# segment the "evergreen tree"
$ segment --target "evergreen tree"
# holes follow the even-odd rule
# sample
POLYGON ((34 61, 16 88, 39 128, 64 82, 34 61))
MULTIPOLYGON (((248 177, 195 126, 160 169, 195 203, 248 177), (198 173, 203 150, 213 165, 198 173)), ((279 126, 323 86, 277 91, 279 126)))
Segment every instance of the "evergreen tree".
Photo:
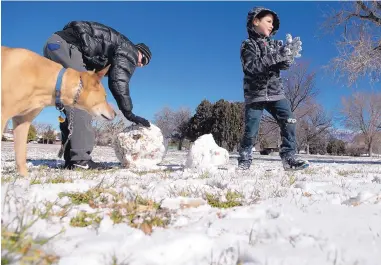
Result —
POLYGON ((212 132, 214 139, 216 142, 220 147, 224 147, 222 143, 227 142, 230 136, 230 129, 231 112, 230 103, 222 99, 218 100, 213 106, 212 119, 212 132))
POLYGON ((31 124, 28 132, 27 141, 30 142, 28 141, 32 141, 36 140, 37 135, 37 131, 34 125, 31 124))
POLYGON ((234 148, 239 145, 240 142, 243 135, 244 129, 244 104, 241 102, 235 102, 230 104, 231 111, 230 124, 230 136, 227 140, 227 145, 228 151, 234 151, 234 148))
POLYGON ((212 110, 213 106, 211 102, 207 100, 204 99, 198 106, 195 114, 190 120, 188 124, 187 134, 187 138, 191 140, 192 141, 194 141, 199 137, 204 134, 208 134, 211 133, 212 127, 212 110))
POLYGON ((341 140, 333 138, 333 139, 330 140, 327 146, 327 153, 331 154, 332 155, 343 155, 346 153, 345 142, 341 140))

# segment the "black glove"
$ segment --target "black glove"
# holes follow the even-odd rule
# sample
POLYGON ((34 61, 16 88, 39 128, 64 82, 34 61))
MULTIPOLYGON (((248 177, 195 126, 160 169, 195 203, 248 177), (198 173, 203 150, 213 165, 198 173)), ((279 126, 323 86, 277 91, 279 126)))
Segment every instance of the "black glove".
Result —
POLYGON ((145 127, 150 127, 150 122, 147 120, 139 116, 134 115, 132 112, 125 112, 127 113, 123 113, 126 118, 127 119, 132 122, 138 124, 139 124, 145 127))
POLYGON ((294 58, 290 50, 291 49, 285 48, 281 48, 274 52, 272 55, 275 61, 275 63, 285 62, 289 62, 294 60, 294 58))

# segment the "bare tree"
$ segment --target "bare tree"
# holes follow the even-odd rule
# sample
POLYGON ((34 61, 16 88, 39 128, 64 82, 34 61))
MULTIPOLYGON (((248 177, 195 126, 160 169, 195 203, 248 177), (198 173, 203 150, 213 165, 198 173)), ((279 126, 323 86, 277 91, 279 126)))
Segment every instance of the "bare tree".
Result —
POLYGON ((164 137, 166 138, 170 137, 175 129, 174 116, 174 112, 170 107, 166 106, 159 111, 154 115, 154 122, 156 126, 160 128, 164 137))
POLYGON ((49 130, 52 126, 51 124, 38 122, 32 122, 33 126, 35 127, 37 132, 37 136, 41 137, 44 144, 47 139, 45 139, 45 136, 49 130))
POLYGON ((109 121, 98 118, 93 120, 92 125, 95 132, 95 141, 97 145, 105 145, 112 144, 116 137, 119 133, 123 132, 124 129, 132 123, 126 119, 123 114, 119 109, 115 108, 114 108, 117 115, 112 121, 109 121))
POLYGON ((316 73, 312 71, 309 71, 309 63, 305 62, 301 62, 292 65, 286 73, 285 78, 285 92, 286 98, 290 99, 291 109, 294 113, 298 108, 315 99, 318 93, 318 91, 315 86, 316 73))
POLYGON ((45 143, 45 140, 47 144, 51 143, 55 143, 54 142, 56 138, 56 134, 54 129, 52 125, 50 124, 48 124, 44 133, 43 134, 43 143, 45 143))
POLYGON ((372 147, 372 151, 373 151, 378 154, 380 155, 381 153, 381 132, 378 132, 375 137, 374 145, 372 147))
POLYGON ((280 130, 279 126, 272 117, 266 116, 264 114, 264 117, 261 122, 259 130, 257 139, 256 140, 255 145, 259 144, 260 149, 278 147, 280 144, 280 130))
POLYGON ((174 113, 174 127, 175 129, 172 135, 172 137, 176 138, 179 141, 178 146, 178 150, 182 150, 182 146, 183 142, 186 137, 187 130, 188 126, 188 123, 191 117, 191 113, 190 109, 186 107, 183 107, 174 113))
POLYGON ((173 138, 179 141, 178 145, 178 149, 181 150, 183 141, 185 139, 187 128, 188 122, 191 116, 191 112, 189 108, 185 107, 181 107, 176 111, 172 110, 171 108, 166 106, 159 111, 154 115, 154 122, 161 130, 164 138, 173 138))
POLYGON ((328 15, 328 19, 323 23, 323 27, 330 32, 334 32, 338 28, 343 28, 343 33, 340 40, 337 44, 339 55, 333 59, 328 67, 330 71, 334 71, 340 78, 346 78, 349 84, 353 84, 361 77, 368 75, 372 81, 378 81, 381 76, 381 3, 374 0, 369 1, 344 2, 339 10, 333 10, 328 15))
POLYGON ((102 139, 103 132, 105 128, 105 122, 103 120, 99 119, 94 119, 92 122, 92 126, 94 131, 95 137, 95 143, 98 145, 103 145, 103 143, 101 141, 101 137, 102 139))
POLYGON ((381 92, 357 92, 346 98, 342 99, 343 108, 342 111, 344 118, 345 125, 350 129, 361 132, 365 138, 365 142, 368 150, 369 156, 372 156, 373 146, 376 140, 381 129, 380 127, 381 123, 381 92))
POLYGON ((310 146, 314 145, 319 140, 319 144, 323 144, 323 139, 326 139, 329 132, 332 127, 332 118, 326 113, 321 105, 317 103, 311 103, 306 110, 301 111, 306 114, 299 120, 297 128, 297 139, 299 150, 302 146, 306 147, 307 154, 311 153, 310 152, 310 146))

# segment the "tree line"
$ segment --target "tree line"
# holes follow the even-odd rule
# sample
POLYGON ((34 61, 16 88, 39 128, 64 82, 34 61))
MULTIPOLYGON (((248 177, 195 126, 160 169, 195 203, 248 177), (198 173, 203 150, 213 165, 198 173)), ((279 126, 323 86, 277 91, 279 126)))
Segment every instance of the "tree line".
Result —
MULTIPOLYGON (((370 156, 374 151, 381 152, 381 91, 357 92, 347 97, 342 98, 342 106, 338 117, 334 118, 332 114, 327 112, 316 98, 320 90, 315 85, 316 73, 309 70, 309 66, 306 62, 293 65, 284 77, 285 94, 291 104, 291 108, 297 120, 297 149, 308 154, 359 155, 367 152, 370 156), (355 136, 350 139, 340 139, 334 126, 335 119, 339 122, 355 136)), ((202 135, 211 133, 218 145, 230 151, 237 151, 244 131, 244 102, 232 102, 221 99, 213 103, 204 98, 197 107, 193 116, 189 108, 183 107, 176 111, 167 106, 160 110, 155 115, 154 123, 162 130, 164 136, 177 144, 180 151, 184 140, 192 142, 202 135)), ((259 150, 270 148, 276 149, 281 144, 279 126, 273 117, 264 111, 258 136, 254 143, 259 150)))

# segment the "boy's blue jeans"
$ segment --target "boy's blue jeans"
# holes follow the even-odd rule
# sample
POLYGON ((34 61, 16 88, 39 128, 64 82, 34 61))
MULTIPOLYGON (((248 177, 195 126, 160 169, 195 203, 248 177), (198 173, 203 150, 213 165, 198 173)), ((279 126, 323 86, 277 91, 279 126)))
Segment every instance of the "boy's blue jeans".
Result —
POLYGON ((256 102, 245 106, 245 129, 243 138, 241 142, 241 147, 239 153, 240 156, 239 161, 252 160, 252 151, 254 139, 257 137, 260 123, 263 112, 263 110, 267 110, 275 119, 280 127, 281 131, 281 138, 282 142, 280 148, 280 157, 284 157, 295 154, 296 146, 295 134, 296 128, 295 119, 288 100, 286 99, 280 99, 282 100, 267 102, 256 102))

